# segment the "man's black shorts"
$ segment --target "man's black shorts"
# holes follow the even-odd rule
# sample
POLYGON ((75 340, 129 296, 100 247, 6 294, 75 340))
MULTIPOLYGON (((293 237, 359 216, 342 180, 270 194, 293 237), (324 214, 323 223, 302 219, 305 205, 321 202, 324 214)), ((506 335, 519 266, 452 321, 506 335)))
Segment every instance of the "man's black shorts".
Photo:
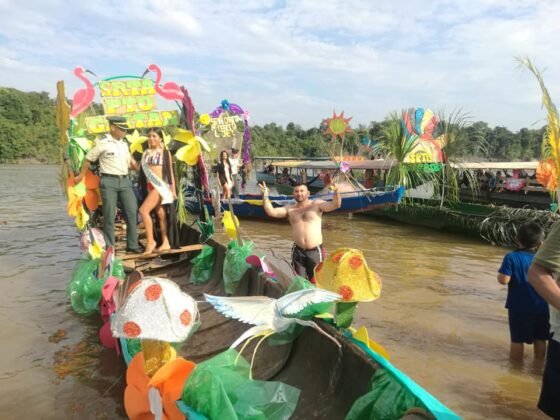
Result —
POLYGON ((536 340, 548 340, 550 337, 550 331, 549 316, 548 312, 543 314, 534 314, 516 311, 512 310, 508 310, 508 314, 511 340, 512 343, 523 343, 532 344, 536 340))
POLYGON ((324 260, 325 254, 324 246, 320 245, 311 249, 304 249, 294 244, 292 250, 292 265, 297 275, 304 277, 311 281, 314 276, 314 269, 318 264, 324 260))
POLYGON ((549 416, 556 419, 560 419, 560 342, 550 339, 547 351, 547 358, 543 377, 540 397, 538 405, 539 409, 549 416))

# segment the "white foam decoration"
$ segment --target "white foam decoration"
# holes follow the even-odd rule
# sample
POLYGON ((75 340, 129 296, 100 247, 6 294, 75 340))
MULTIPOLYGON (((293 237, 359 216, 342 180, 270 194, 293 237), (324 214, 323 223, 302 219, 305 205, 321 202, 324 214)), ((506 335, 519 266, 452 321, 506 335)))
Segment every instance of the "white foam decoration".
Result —
POLYGON ((199 315, 196 301, 189 295, 181 290, 177 284, 167 279, 152 277, 146 277, 138 284, 127 297, 124 303, 118 310, 112 322, 111 329, 113 337, 150 339, 168 342, 180 342, 185 340, 192 330, 199 315), (161 295, 155 300, 147 300, 146 291, 152 286, 161 286, 161 295), (128 334, 130 327, 129 323, 133 323, 140 327, 140 333, 132 336, 128 334), (181 315, 187 310, 191 316, 188 325, 184 325, 181 320, 181 315))

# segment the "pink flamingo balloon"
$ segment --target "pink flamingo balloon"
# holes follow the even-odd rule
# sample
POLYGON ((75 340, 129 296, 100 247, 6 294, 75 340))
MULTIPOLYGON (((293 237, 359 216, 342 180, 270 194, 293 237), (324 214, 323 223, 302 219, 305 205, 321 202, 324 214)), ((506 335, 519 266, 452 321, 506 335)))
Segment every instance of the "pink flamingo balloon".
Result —
POLYGON ((168 82, 164 83, 160 86, 162 75, 161 69, 155 64, 151 64, 144 73, 143 78, 148 72, 152 72, 156 73, 156 80, 154 86, 155 91, 161 96, 166 99, 171 100, 183 100, 184 94, 180 89, 178 85, 174 82, 168 82))
POLYGON ((72 108, 70 114, 71 117, 75 117, 86 109, 87 109, 93 100, 95 95, 95 90, 93 84, 85 77, 84 73, 87 72, 95 76, 94 73, 81 67, 76 67, 73 72, 75 76, 82 80, 86 85, 86 87, 76 91, 73 97, 72 108))

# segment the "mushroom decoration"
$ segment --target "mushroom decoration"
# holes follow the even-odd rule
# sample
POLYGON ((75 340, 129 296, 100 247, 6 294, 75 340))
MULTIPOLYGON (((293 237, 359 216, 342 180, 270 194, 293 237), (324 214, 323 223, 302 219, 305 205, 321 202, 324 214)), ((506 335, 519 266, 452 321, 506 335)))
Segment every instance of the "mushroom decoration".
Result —
POLYGON ((197 305, 196 301, 189 295, 181 291, 178 285, 167 279, 152 277, 147 277, 137 283, 117 312, 116 317, 112 325, 112 332, 115 337, 148 339, 169 342, 180 342, 185 340, 191 332, 199 316, 197 305))
POLYGON ((197 323, 199 315, 196 301, 192 297, 185 293, 171 280, 153 277, 147 277, 135 284, 122 306, 118 309, 111 328, 113 336, 123 338, 142 338, 142 351, 133 358, 127 371, 127 386, 125 390, 125 409, 130 419, 143 419, 152 416, 156 419, 177 419, 184 418, 175 403, 180 397, 184 383, 196 364, 181 358, 177 358, 174 350, 168 343, 183 341, 188 338, 197 323))
POLYGON ((328 258, 317 266, 315 270, 315 280, 318 287, 340 294, 343 300, 337 304, 337 309, 336 322, 339 327, 346 328, 351 324, 355 308, 358 302, 364 302, 376 300, 380 296, 381 288, 381 280, 379 276, 368 267, 362 252, 358 250, 349 248, 339 248, 328 258))

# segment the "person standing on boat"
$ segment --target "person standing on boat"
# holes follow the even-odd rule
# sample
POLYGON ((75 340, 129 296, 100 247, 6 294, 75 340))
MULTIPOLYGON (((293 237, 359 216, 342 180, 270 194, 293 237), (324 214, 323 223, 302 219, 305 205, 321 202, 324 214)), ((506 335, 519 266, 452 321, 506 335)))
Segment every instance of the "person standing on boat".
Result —
POLYGON ((74 178, 75 182, 80 182, 84 177, 92 163, 99 160, 100 172, 101 177, 100 186, 102 200, 103 220, 103 230, 107 246, 114 246, 115 242, 114 228, 117 205, 120 201, 126 221, 127 233, 127 253, 142 253, 138 244, 137 227, 137 201, 129 175, 129 169, 137 169, 136 162, 131 157, 128 144, 124 139, 129 127, 126 118, 121 116, 107 116, 110 132, 104 137, 96 141, 95 145, 87 154, 79 175, 74 178))
POLYGON ((230 199, 233 185, 232 170, 229 155, 226 150, 221 150, 219 160, 217 166, 217 172, 218 178, 223 190, 223 199, 230 199))
POLYGON ((546 352, 546 341, 550 336, 549 313, 547 304, 537 293, 528 281, 527 274, 536 252, 544 239, 544 233, 540 225, 531 221, 519 226, 517 240, 520 248, 507 254, 504 258, 497 277, 498 282, 508 286, 508 292, 505 306, 508 310, 508 317, 511 341, 510 348, 510 359, 520 363, 523 359, 524 343, 533 344, 534 358, 543 362, 546 352))
POLYGON ((145 227, 147 243, 144 254, 148 255, 154 252, 157 245, 154 236, 153 224, 151 214, 154 210, 159 221, 161 240, 161 245, 156 251, 160 252, 170 249, 172 245, 176 246, 176 243, 170 243, 170 238, 176 242, 177 235, 168 235, 168 231, 173 233, 177 225, 174 217, 175 211, 173 204, 176 199, 176 192, 171 153, 164 146, 162 129, 151 128, 148 132, 148 138, 149 148, 144 151, 141 160, 140 183, 145 191, 145 198, 139 210, 145 227))
POLYGON ((538 404, 539 409, 549 416, 558 419, 560 418, 560 400, 559 396, 560 384, 560 286, 558 276, 560 272, 560 223, 556 222, 550 234, 535 256, 529 269, 528 276, 529 282, 540 296, 549 304, 551 330, 553 335, 549 342, 542 382, 540 398, 538 404))
POLYGON ((337 185, 333 183, 330 189, 334 191, 333 201, 311 200, 308 188, 305 183, 299 183, 294 186, 293 195, 295 203, 280 207, 274 208, 269 198, 269 191, 264 180, 260 186, 263 196, 263 206, 267 215, 274 218, 288 218, 292 227, 294 244, 292 248, 292 265, 296 274, 313 281, 315 267, 324 260, 325 254, 322 235, 322 214, 333 211, 341 207, 342 201, 337 185))
POLYGON ((231 169, 232 183, 233 181, 232 191, 233 197, 238 198, 240 193, 240 186, 242 181, 240 173, 239 150, 235 148, 231 148, 232 155, 229 160, 231 169))

